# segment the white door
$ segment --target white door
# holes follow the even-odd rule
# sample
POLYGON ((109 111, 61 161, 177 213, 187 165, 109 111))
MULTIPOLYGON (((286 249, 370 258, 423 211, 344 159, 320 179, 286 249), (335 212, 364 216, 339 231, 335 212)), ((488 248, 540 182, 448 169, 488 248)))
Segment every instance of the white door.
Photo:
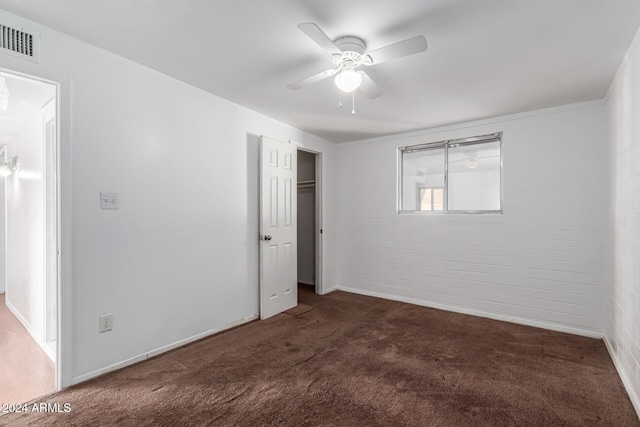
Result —
POLYGON ((260 315, 262 320, 289 309, 297 305, 297 163, 297 147, 293 144, 282 142, 262 136, 261 141, 260 222, 260 315))

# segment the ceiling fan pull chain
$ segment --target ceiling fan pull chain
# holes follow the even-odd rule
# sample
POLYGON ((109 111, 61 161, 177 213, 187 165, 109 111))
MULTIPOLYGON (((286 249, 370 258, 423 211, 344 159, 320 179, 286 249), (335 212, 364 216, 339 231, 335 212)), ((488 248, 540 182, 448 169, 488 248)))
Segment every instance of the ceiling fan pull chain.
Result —
POLYGON ((355 91, 353 91, 352 94, 352 113, 350 114, 355 115, 355 91))
POLYGON ((342 103, 341 97, 342 91, 338 89, 339 97, 339 103, 338 108, 342 108, 343 104, 342 103))

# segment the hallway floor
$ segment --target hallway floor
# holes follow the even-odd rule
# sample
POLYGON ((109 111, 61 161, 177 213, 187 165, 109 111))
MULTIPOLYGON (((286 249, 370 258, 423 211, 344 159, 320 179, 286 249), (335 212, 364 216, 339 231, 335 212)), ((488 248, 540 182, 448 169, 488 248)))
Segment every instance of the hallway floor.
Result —
POLYGON ((54 364, 34 340, 5 304, 5 295, 0 293, 0 405, 4 403, 23 403, 36 398, 55 391, 55 371, 54 364))

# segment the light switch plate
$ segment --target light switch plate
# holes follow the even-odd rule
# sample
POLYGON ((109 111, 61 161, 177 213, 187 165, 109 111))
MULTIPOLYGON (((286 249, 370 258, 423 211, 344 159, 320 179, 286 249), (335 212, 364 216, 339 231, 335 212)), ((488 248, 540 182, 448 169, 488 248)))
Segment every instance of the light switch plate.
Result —
POLYGON ((112 210, 119 209, 119 199, 117 193, 112 193, 100 192, 100 209, 110 209, 112 210))

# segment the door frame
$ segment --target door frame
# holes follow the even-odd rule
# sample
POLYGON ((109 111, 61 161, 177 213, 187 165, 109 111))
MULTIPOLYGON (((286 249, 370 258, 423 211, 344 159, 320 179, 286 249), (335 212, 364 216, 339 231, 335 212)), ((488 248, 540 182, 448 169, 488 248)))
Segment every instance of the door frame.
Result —
POLYGON ((70 315, 66 316, 67 307, 72 307, 71 285, 70 281, 71 263, 70 256, 64 256, 67 252, 71 254, 71 233, 66 233, 67 225, 71 225, 71 213, 72 206, 71 193, 64 190, 71 187, 71 143, 70 138, 71 122, 70 118, 71 82, 68 78, 42 71, 36 64, 7 61, 13 64, 12 68, 0 67, 1 72, 23 78, 55 86, 55 147, 53 151, 55 158, 55 173, 57 178, 55 185, 56 237, 57 254, 56 259, 57 268, 56 289, 57 320, 56 325, 57 338, 55 348, 56 357, 55 368, 55 389, 59 390, 72 385, 71 356, 72 344, 70 315), (63 174, 62 163, 65 165, 63 174), (21 71, 24 66, 26 72, 21 71))
MULTIPOLYGON (((57 114, 56 97, 43 107, 45 113, 43 119, 43 151, 44 165, 43 169, 44 185, 44 206, 45 266, 44 271, 45 275, 44 306, 44 324, 43 333, 45 351, 52 351, 57 364, 57 352, 55 346, 49 345, 53 340, 57 341, 58 324, 51 321, 51 310, 57 311, 57 294, 58 284, 57 273, 58 235, 57 187, 53 187, 54 197, 54 205, 50 204, 48 199, 50 186, 49 179, 54 178, 54 185, 57 181, 57 151, 56 118, 57 114), (54 218, 53 231, 49 228, 50 219, 47 215, 48 211, 54 218), (52 142, 48 140, 50 134, 47 128, 53 122, 52 142), (55 233, 55 242, 50 237, 50 232, 55 233), (48 149, 47 144, 52 143, 52 148, 48 149), (48 167, 53 162, 53 168, 48 167), (51 274, 53 269, 56 274, 51 274), (55 328, 52 333, 51 327, 55 328), (50 339, 53 334, 54 340, 50 339)), ((54 319, 57 319, 57 314, 53 314, 54 319)))
MULTIPOLYGON (((7 226, 7 219, 6 196, 6 188, 7 190, 6 182, 6 178, 2 178, 3 193, 2 204, 3 214, 4 220, 2 225, 3 229, 3 237, 1 242, 3 255, 3 266, 4 264, 3 273, 3 284, 2 293, 6 295, 7 273, 7 257, 6 244, 8 227, 7 226)), ((5 143, 4 145, 0 146, 0 162, 3 162, 7 160, 7 147, 5 143)))
POLYGON ((322 207, 323 197, 322 198, 323 182, 322 166, 323 162, 323 153, 321 152, 306 148, 300 144, 289 141, 296 145, 298 150, 310 153, 315 155, 315 242, 315 293, 320 295, 324 294, 323 277, 323 258, 322 254, 323 246, 323 219, 322 215, 323 211, 322 207))

